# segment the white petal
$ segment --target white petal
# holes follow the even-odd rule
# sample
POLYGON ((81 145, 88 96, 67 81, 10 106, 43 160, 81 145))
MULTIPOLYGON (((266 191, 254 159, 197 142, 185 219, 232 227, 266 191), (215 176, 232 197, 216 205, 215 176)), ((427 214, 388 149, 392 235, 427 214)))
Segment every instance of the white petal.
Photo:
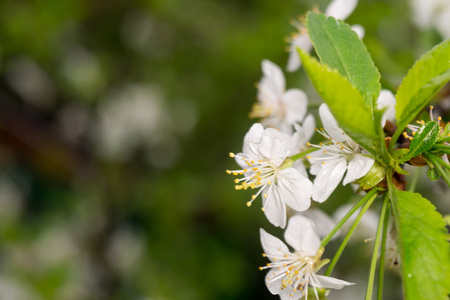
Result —
POLYGON ((290 219, 284 235, 286 242, 296 250, 301 251, 304 255, 311 256, 315 256, 320 246, 320 241, 319 237, 315 231, 314 223, 309 219, 301 215, 293 215, 290 219))
POLYGON ((347 167, 347 163, 345 159, 341 159, 337 161, 327 161, 321 168, 315 179, 314 183, 313 200, 321 203, 327 199, 337 186, 341 180, 347 167))
POLYGON ((365 30, 363 26, 356 24, 351 26, 351 29, 356 32, 356 33, 360 39, 363 39, 365 35, 365 30))
POLYGON ((267 256, 269 259, 274 256, 282 256, 285 254, 290 252, 288 248, 281 240, 274 236, 266 232, 264 229, 260 228, 260 238, 261 242, 264 252, 267 256))
POLYGON ((307 105, 308 99, 306 94, 302 90, 298 89, 290 89, 285 92, 283 96, 283 100, 285 112, 285 122, 292 125, 295 122, 301 122, 306 114, 307 109, 307 105))
POLYGON ((305 167, 302 161, 303 160, 299 160, 295 161, 293 166, 291 167, 293 168, 298 171, 299 171, 300 174, 306 178, 308 178, 308 175, 305 167))
POLYGON ((315 119, 313 115, 310 114, 306 116, 306 117, 304 120, 302 125, 306 140, 309 141, 313 135, 315 131, 316 125, 315 119))
POLYGON ((368 173, 375 161, 371 158, 364 156, 360 154, 355 154, 348 164, 347 168, 347 172, 343 182, 343 186, 358 179, 362 177, 368 173))
POLYGON ((281 165, 284 161, 288 155, 292 154, 292 142, 289 136, 273 128, 269 128, 265 130, 258 148, 259 153, 265 157, 277 166, 281 165))
POLYGON ((300 214, 308 218, 314 222, 317 234, 321 237, 324 237, 335 227, 336 223, 331 217, 321 210, 317 208, 311 208, 303 212, 299 213, 300 214))
POLYGON ((287 66, 287 71, 292 72, 298 70, 298 69, 301 65, 301 61, 298 52, 297 48, 299 48, 305 51, 306 52, 310 52, 312 47, 312 43, 309 38, 309 36, 305 33, 299 33, 291 40, 291 44, 289 52, 289 56, 287 66))
MULTIPOLYGON (((271 195, 267 199, 263 197, 263 205, 265 209, 264 212, 267 218, 273 225, 278 227, 285 228, 286 224, 286 206, 282 200, 280 195, 276 186, 272 186, 271 195)), ((265 194, 269 188, 266 188, 264 192, 265 194)))
POLYGON ((396 120, 395 119, 395 111, 396 99, 392 92, 384 89, 380 91, 380 96, 378 97, 377 104, 378 109, 387 108, 383 116, 381 125, 384 127, 386 119, 392 121, 396 120))
POLYGON ((282 294, 284 293, 284 288, 283 290, 281 289, 282 285, 282 280, 285 278, 283 277, 279 277, 278 279, 274 280, 267 279, 272 277, 275 270, 275 272, 278 270, 271 269, 266 275, 265 279, 266 285, 268 289, 273 295, 282 294))
POLYGON ((264 129, 262 125, 258 123, 255 123, 246 134, 244 138, 243 152, 248 159, 259 158, 260 154, 259 153, 259 144, 263 135, 264 131, 264 129))
POLYGON ((284 75, 280 67, 268 60, 263 60, 262 62, 262 66, 263 74, 272 81, 278 90, 283 91, 285 90, 285 80, 284 75))
POLYGON ((330 137, 339 142, 343 142, 346 141, 346 135, 343 130, 339 128, 338 124, 336 120, 332 114, 329 108, 326 104, 322 104, 319 108, 319 114, 321 118, 323 125, 324 128, 326 132, 330 137))
POLYGON ((319 287, 326 288, 341 289, 345 286, 355 285, 352 283, 331 277, 326 276, 316 275, 315 278, 319 282, 314 286, 319 287))
POLYGON ((345 20, 354 10, 358 4, 358 0, 333 0, 328 6, 326 10, 325 11, 325 15, 331 16, 337 19, 345 20))
POLYGON ((279 173, 277 177, 277 181, 276 185, 278 189, 284 203, 293 209, 297 211, 303 211, 309 208, 311 203, 311 197, 313 189, 313 185, 309 179, 301 175, 300 172, 293 168, 287 168, 279 173))

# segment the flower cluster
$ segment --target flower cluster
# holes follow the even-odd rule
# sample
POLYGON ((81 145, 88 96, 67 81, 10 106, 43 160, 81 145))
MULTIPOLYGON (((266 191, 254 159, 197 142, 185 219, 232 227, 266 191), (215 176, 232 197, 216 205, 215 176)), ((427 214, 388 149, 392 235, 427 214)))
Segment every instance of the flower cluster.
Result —
MULTIPOLYGON (((341 127, 326 104, 319 105, 318 113, 323 128, 317 129, 315 120, 312 114, 308 114, 308 97, 301 89, 286 89, 286 82, 282 69, 269 60, 263 60, 261 66, 263 75, 258 85, 257 100, 250 114, 250 118, 258 118, 259 122, 252 125, 244 138, 243 149, 240 153, 231 152, 229 156, 235 159, 239 167, 226 172, 238 177, 234 179, 236 191, 251 189, 255 191, 246 204, 250 207, 259 196, 262 200, 262 210, 271 224, 285 229, 285 240, 293 248, 293 252, 279 239, 260 229, 261 241, 265 256, 271 261, 260 270, 269 269, 266 278, 266 286, 272 294, 279 295, 282 300, 294 300, 308 298, 308 294, 319 300, 319 294, 330 288, 339 289, 352 284, 348 282, 316 273, 330 261, 322 258, 326 244, 339 232, 340 225, 335 227, 335 221, 315 206, 327 200, 342 180, 344 185, 357 182, 374 168, 374 157, 346 133, 341 127), (316 131, 318 143, 310 143, 316 131)), ((290 48, 287 71, 295 71, 302 65, 296 48, 311 51, 312 44, 303 24, 295 24, 299 32, 289 40, 290 48)), ((350 15, 357 5, 357 0, 333 0, 326 10, 325 14, 343 20, 350 15)), ((395 112, 395 98, 390 91, 382 90, 378 100, 378 108, 384 110, 381 126, 393 121, 395 112)), ((357 25, 351 28, 362 38, 365 30, 357 25)), ((344 217, 347 221, 351 214, 344 217)))

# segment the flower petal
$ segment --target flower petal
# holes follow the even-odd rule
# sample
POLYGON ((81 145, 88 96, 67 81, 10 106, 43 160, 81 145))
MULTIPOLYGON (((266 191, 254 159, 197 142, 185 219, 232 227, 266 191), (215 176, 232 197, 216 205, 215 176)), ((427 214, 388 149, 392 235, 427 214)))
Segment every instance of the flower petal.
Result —
POLYGON ((273 186, 267 187, 264 192, 268 191, 272 187, 271 194, 268 198, 263 198, 264 213, 269 221, 275 226, 283 228, 286 226, 286 206, 282 200, 278 190, 274 184, 273 186))
POLYGON ((297 211, 303 211, 309 208, 311 204, 311 197, 313 189, 313 185, 311 181, 307 178, 300 174, 300 172, 293 168, 288 168, 278 173, 276 185, 278 189, 284 203, 293 209, 297 211))
POLYGON ((266 59, 264 60, 263 60, 261 65, 264 76, 270 79, 270 80, 279 91, 284 92, 285 88, 285 80, 284 75, 280 67, 279 68, 276 64, 266 59))
POLYGON ((299 69, 301 65, 301 62, 297 49, 298 47, 306 52, 310 52, 312 47, 312 43, 309 38, 308 34, 304 33, 299 33, 291 40, 291 44, 289 52, 289 56, 287 65, 286 69, 290 72, 293 72, 299 69))
POLYGON ((281 240, 274 236, 266 232, 264 229, 260 228, 260 238, 261 242, 264 252, 267 256, 272 261, 271 257, 275 256, 279 257, 284 255, 285 254, 290 252, 288 248, 281 240))
POLYGON ((261 124, 257 123, 255 123, 246 134, 244 138, 243 151, 247 159, 256 159, 260 157, 259 148, 259 144, 261 141, 264 132, 264 128, 261 124))
POLYGON ((294 215, 290 219, 284 235, 286 242, 295 249, 302 252, 305 256, 315 256, 320 246, 320 241, 319 237, 315 231, 315 226, 311 220, 301 215, 294 215))
POLYGON ((292 150, 292 142, 289 136, 277 130, 272 128, 267 128, 264 132, 259 145, 259 153, 277 166, 281 165, 283 163, 287 156, 291 154, 292 150))
POLYGON ((356 32, 356 33, 360 39, 363 39, 365 35, 365 30, 363 26, 356 24, 351 26, 351 29, 356 32))
POLYGON ((387 109, 384 113, 382 119, 382 124, 381 124, 384 128, 386 121, 386 119, 390 121, 394 121, 395 119, 395 111, 396 99, 392 92, 384 89, 380 91, 380 94, 377 101, 377 105, 378 109, 380 109, 387 108, 387 109))
POLYGON ((335 17, 333 18, 344 20, 353 12, 356 7, 358 3, 358 0, 333 0, 328 6, 325 11, 325 15, 335 17))
POLYGON ((335 227, 336 223, 331 217, 321 210, 317 208, 311 208, 303 212, 299 212, 298 214, 302 215, 312 220, 315 226, 317 234, 321 237, 324 237, 335 227))
POLYGON ((336 161, 328 161, 323 165, 321 165, 321 168, 316 177, 314 181, 314 189, 312 198, 316 201, 322 203, 327 199, 337 186, 341 180, 347 167, 347 163, 345 159, 341 159, 336 161))
POLYGON ((266 274, 265 281, 266 285, 269 291, 274 295, 280 294, 284 294, 285 293, 284 291, 285 289, 282 290, 282 280, 285 278, 281 276, 274 280, 272 279, 273 273, 274 272, 278 271, 274 269, 272 269, 266 274))
POLYGON ((303 133, 304 131, 306 141, 309 141, 314 134, 316 126, 316 124, 315 119, 313 115, 309 114, 310 115, 307 115, 303 122, 303 133))
POLYGON ((341 289, 345 286, 355 285, 352 283, 331 277, 319 275, 316 275, 314 279, 318 281, 313 283, 316 287, 329 288, 337 289, 341 289))
POLYGON ((375 161, 371 158, 364 156, 360 154, 355 154, 348 164, 347 168, 347 172, 343 182, 343 186, 358 179, 362 177, 368 173, 375 161))
POLYGON ((306 94, 302 90, 298 89, 289 89, 284 93, 283 98, 285 113, 285 122, 292 125, 296 122, 301 122, 303 119, 307 111, 307 107, 308 99, 306 94))
POLYGON ((321 118, 323 125, 324 128, 327 134, 336 141, 341 142, 347 141, 346 136, 346 135, 343 130, 339 127, 337 122, 326 104, 322 104, 319 108, 319 114, 321 118))

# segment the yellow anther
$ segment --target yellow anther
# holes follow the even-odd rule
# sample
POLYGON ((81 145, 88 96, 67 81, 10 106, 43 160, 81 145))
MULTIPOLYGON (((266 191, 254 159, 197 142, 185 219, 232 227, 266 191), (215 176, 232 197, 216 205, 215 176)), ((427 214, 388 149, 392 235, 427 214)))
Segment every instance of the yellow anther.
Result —
POLYGON ((263 195, 265 199, 266 198, 268 197, 267 193, 263 195))
POLYGON ((245 204, 249 207, 253 204, 251 203, 253 202, 249 201, 245 204))
POLYGON ((322 131, 325 129, 321 128, 319 129, 322 131))
POLYGON ((286 254, 283 256, 286 258, 288 258, 288 255, 286 254))
POLYGON ((238 172, 232 172, 233 175, 238 175, 238 172))
POLYGON ((229 156, 232 158, 236 157, 235 156, 235 154, 231 152, 230 151, 229 156))
POLYGON ((248 170, 249 169, 245 169, 244 168, 243 173, 246 173, 248 170))
POLYGON ((432 109, 435 107, 433 106, 428 107, 431 109, 432 109))
POLYGON ((264 213, 265 212, 265 208, 263 207, 261 207, 261 209, 264 213))
POLYGON ((257 168, 252 168, 253 171, 257 171, 259 169, 257 168))
POLYGON ((251 199, 252 198, 253 201, 256 197, 256 195, 252 195, 251 199))
POLYGON ((260 269, 262 272, 263 268, 264 267, 259 267, 259 271, 260 269))
POLYGON ((262 163, 262 160, 257 161, 260 163, 262 163))
POLYGON ((311 146, 311 143, 307 142, 307 146, 311 146))
POLYGON ((327 152, 328 151, 324 150, 323 153, 326 154, 327 152))
POLYGON ((226 170, 227 175, 228 174, 232 174, 233 173, 229 170, 226 170))
POLYGON ((271 185, 272 183, 273 182, 269 181, 268 180, 267 185, 271 185))
POLYGON ((307 159, 311 159, 311 156, 309 155, 308 154, 307 159))
POLYGON ((441 121, 442 119, 443 118, 439 116, 438 119, 438 121, 441 121))
POLYGON ((321 142, 318 144, 322 146, 323 144, 323 142, 321 142))
POLYGON ((235 183, 239 183, 239 179, 235 179, 234 181, 235 183))
POLYGON ((326 162, 322 162, 322 165, 326 164, 324 163, 326 162))
POLYGON ((262 253, 262 257, 265 257, 268 256, 264 253, 262 253))

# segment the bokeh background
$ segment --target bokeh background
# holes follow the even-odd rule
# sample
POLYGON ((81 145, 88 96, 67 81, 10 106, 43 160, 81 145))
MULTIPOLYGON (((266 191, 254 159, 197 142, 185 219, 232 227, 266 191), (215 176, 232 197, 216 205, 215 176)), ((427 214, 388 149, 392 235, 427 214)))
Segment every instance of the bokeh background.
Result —
MULTIPOLYGON (((279 299, 270 294, 264 284, 264 273, 257 268, 267 262, 262 258, 258 232, 260 227, 281 237, 283 232, 269 224, 258 207, 246 208, 250 193, 235 191, 232 177, 224 172, 235 164, 227 152, 240 152, 243 136, 254 121, 247 117, 257 94, 254 84, 261 78, 261 59, 269 59, 284 68, 288 57, 285 38, 296 30, 289 22, 314 6, 324 10, 329 1, 215 0, 66 0, 0 1, 0 298, 8 300, 73 299, 203 300, 208 299, 279 299)), ((351 24, 361 24, 366 30, 365 42, 383 77, 383 86, 394 91, 415 60, 443 38, 435 28, 419 28, 414 21, 410 2, 406 0, 362 1, 347 21, 351 24)), ((364 231, 348 249, 336 268, 336 276, 359 285, 330 294, 330 299, 360 299, 364 293, 372 244, 361 241, 374 235, 364 231)), ((429 184, 421 173, 418 188, 432 200, 442 213, 449 213, 448 192, 440 182, 429 184)), ((287 75, 288 87, 304 88, 310 98, 313 113, 320 101, 301 70, 287 75)), ((355 201, 351 187, 341 187, 321 208, 330 214, 340 205, 355 201)), ((386 299, 401 298, 400 281, 395 272, 388 272, 386 299)), ((448 120, 450 106, 445 90, 435 99, 436 111, 448 120)), ((328 258, 340 243, 330 244, 328 258)))

